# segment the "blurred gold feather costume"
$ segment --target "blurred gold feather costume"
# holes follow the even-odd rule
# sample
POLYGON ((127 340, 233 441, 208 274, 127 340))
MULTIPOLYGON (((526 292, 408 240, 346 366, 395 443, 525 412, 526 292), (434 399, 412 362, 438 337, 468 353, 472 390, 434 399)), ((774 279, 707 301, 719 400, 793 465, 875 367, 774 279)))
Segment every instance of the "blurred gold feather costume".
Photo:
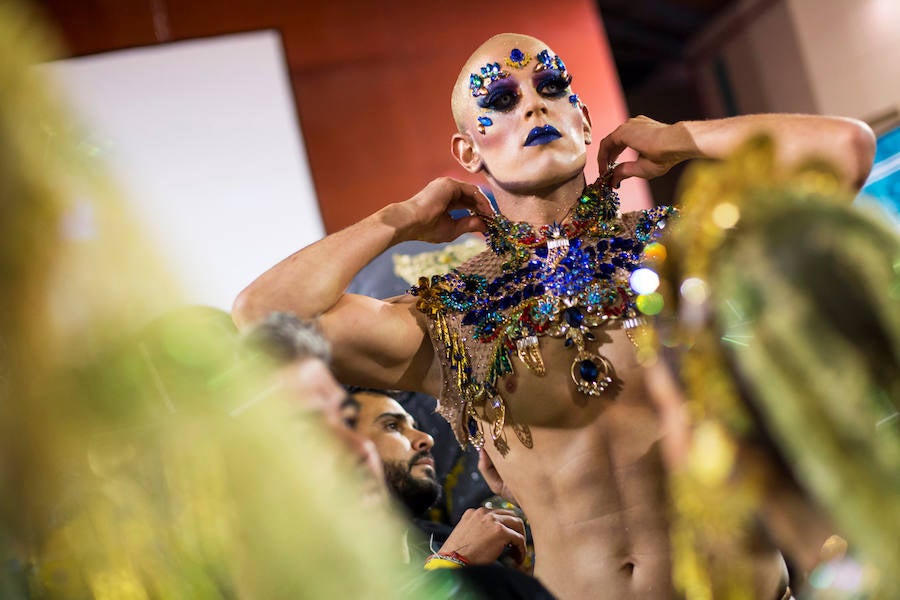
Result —
POLYGON ((812 161, 786 176, 778 176, 771 140, 759 138, 749 142, 725 163, 696 165, 686 175, 681 199, 682 211, 666 243, 668 255, 661 267, 667 309, 655 330, 663 346, 680 348, 680 378, 684 386, 694 439, 685 466, 674 474, 671 486, 674 505, 672 536, 675 581, 687 598, 752 598, 749 569, 730 558, 753 526, 763 495, 761 473, 736 469, 740 447, 756 443, 763 428, 801 487, 826 512, 864 565, 859 591, 843 596, 820 592, 817 598, 900 598, 900 422, 900 235, 853 206, 829 167, 812 161))
POLYGON ((414 575, 401 564, 400 542, 403 528, 389 510, 360 509, 361 489, 320 423, 287 419, 285 403, 268 399, 235 418, 227 413, 266 387, 252 367, 234 365, 234 329, 225 313, 174 311, 178 293, 142 238, 97 161, 78 146, 78 129, 31 66, 50 59, 57 44, 25 5, 4 0, 0 2, 0 491, 0 557, 7 567, 0 576, 2 598, 257 598, 377 598, 432 597, 436 589, 410 583, 414 575))

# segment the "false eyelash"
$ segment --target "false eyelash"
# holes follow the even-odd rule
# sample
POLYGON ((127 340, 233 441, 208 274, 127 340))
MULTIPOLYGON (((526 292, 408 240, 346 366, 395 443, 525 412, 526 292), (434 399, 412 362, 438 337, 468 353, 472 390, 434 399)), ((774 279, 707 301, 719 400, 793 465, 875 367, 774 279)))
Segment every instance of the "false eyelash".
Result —
POLYGON ((512 89, 502 87, 491 91, 485 96, 478 100, 478 104, 480 108, 502 111, 507 111, 512 109, 517 103, 520 95, 512 89), (495 105, 497 100, 505 94, 508 94, 514 96, 513 100, 508 106, 500 108, 495 105))
POLYGON ((566 94, 566 90, 572 85, 573 77, 563 72, 551 77, 549 77, 539 82, 537 88, 540 93, 544 86, 555 83, 559 86, 560 90, 549 95, 553 97, 560 97, 566 94))

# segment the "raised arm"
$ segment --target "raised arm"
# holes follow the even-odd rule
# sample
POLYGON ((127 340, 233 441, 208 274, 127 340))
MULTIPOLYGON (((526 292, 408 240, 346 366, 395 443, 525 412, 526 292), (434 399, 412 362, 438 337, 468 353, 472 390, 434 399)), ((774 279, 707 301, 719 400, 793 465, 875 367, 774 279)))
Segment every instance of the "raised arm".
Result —
POLYGON ((642 116, 629 119, 601 141, 597 157, 602 171, 628 147, 638 152, 638 160, 620 163, 614 170, 612 182, 615 186, 623 179, 636 176, 648 179, 662 175, 678 163, 695 158, 721 159, 725 157, 750 136, 761 133, 769 135, 775 140, 779 163, 789 166, 812 157, 824 159, 836 167, 844 177, 848 187, 855 191, 861 188, 872 166, 875 148, 875 137, 868 125, 860 121, 848 118, 797 114, 759 114, 704 121, 687 121, 667 124, 642 116))
POLYGON ((303 318, 318 318, 325 335, 333 345, 335 374, 346 382, 391 388, 422 389, 431 364, 430 344, 426 341, 423 323, 410 301, 384 301, 344 293, 352 278, 377 255, 399 242, 415 239, 432 242, 451 241, 463 233, 483 230, 483 221, 477 216, 452 219, 449 210, 468 209, 480 214, 490 214, 489 202, 476 186, 445 178, 436 179, 409 200, 389 205, 350 227, 333 234, 289 256, 264 273, 240 293, 233 306, 232 315, 236 324, 242 328, 262 319, 272 311, 292 312, 303 318))

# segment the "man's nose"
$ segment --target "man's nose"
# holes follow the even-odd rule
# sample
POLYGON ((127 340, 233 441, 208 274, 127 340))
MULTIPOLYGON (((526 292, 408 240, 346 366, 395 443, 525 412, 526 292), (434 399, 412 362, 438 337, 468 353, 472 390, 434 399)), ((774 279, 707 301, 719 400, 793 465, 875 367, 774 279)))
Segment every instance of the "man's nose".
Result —
POLYGON ((431 435, 419 430, 415 429, 411 437, 411 441, 413 448, 417 451, 430 450, 434 445, 434 440, 431 435))
POLYGON ((528 89, 524 94, 523 100, 525 109, 525 118, 530 119, 539 116, 546 115, 548 111, 547 103, 545 98, 535 90, 528 89))

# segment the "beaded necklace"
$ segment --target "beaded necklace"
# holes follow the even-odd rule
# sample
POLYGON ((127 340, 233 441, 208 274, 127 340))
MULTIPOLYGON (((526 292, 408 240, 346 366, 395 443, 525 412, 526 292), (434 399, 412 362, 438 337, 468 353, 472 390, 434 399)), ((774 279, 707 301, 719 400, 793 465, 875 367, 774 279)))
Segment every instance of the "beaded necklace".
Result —
POLYGON ((609 185, 605 185, 599 180, 593 184, 586 186, 575 204, 573 221, 562 224, 556 222, 540 227, 537 233, 529 223, 512 222, 499 213, 485 219, 490 248, 497 254, 508 258, 503 267, 504 271, 517 268, 527 261, 532 251, 541 246, 560 248, 565 240, 576 238, 584 234, 603 235, 607 227, 617 214, 619 205, 617 194, 609 185))
MULTIPOLYGON (((500 378, 513 372, 512 353, 516 354, 528 369, 542 377, 546 372, 538 338, 547 335, 565 339, 566 346, 576 349, 570 372, 577 391, 587 396, 599 396, 615 382, 615 371, 609 359, 586 347, 597 338, 591 330, 612 319, 624 319, 626 328, 641 324, 627 280, 638 266, 644 246, 663 226, 672 209, 668 206, 643 212, 632 235, 624 236, 618 215, 619 199, 610 186, 600 180, 586 187, 576 202, 571 223, 553 223, 537 229, 526 223, 513 223, 499 213, 485 219, 490 250, 502 260, 502 274, 490 281, 480 274, 456 271, 421 280, 410 291, 418 297, 417 308, 435 320, 435 332, 456 375, 456 385, 462 399, 468 439, 475 447, 482 447, 484 438, 474 406, 483 405, 491 423, 491 437, 501 453, 509 449, 502 437, 507 408, 495 385, 500 378), (490 361, 484 378, 475 378, 463 340, 447 321, 449 315, 458 315, 460 325, 471 330, 469 337, 477 343, 490 344, 490 361)), ((526 426, 514 426, 514 431, 525 446, 532 445, 526 426)))

